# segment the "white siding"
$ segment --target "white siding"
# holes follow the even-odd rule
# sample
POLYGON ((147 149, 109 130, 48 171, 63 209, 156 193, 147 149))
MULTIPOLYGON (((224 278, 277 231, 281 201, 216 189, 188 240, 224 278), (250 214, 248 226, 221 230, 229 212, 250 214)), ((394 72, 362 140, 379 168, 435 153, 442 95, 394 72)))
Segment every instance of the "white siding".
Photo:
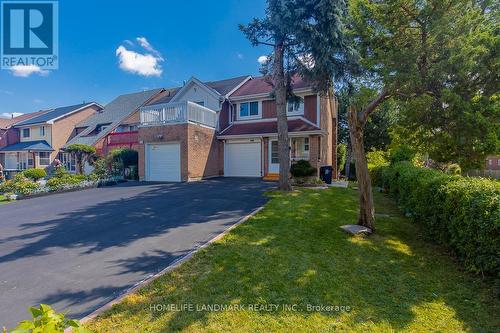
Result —
POLYGON ((204 106, 210 109, 215 111, 219 111, 220 107, 218 98, 215 98, 214 95, 207 91, 205 87, 201 87, 194 82, 190 82, 187 90, 183 93, 175 98, 175 102, 189 101, 197 103, 199 102, 203 102, 204 106))

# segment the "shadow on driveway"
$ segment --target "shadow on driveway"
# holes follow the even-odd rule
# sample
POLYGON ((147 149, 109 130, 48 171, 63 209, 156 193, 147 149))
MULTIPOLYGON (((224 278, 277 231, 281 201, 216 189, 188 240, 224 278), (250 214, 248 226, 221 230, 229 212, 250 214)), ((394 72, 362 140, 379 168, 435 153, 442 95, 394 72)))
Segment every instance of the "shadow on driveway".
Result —
POLYGON ((209 240, 264 203, 266 199, 262 194, 270 185, 257 180, 218 178, 200 182, 190 183, 150 184, 140 183, 61 194, 21 201, 0 208, 0 324, 10 326, 20 320, 28 317, 27 308, 42 302, 55 305, 57 310, 69 311, 70 316, 84 316, 144 278, 159 271, 175 260, 209 240))

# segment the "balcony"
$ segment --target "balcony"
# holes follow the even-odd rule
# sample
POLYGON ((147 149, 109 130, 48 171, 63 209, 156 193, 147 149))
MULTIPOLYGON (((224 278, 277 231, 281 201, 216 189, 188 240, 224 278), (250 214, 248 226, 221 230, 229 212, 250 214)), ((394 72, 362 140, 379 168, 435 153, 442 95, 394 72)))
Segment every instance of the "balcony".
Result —
POLYGON ((139 139, 138 138, 138 131, 134 131, 130 132, 117 132, 108 134, 107 139, 107 145, 110 146, 115 146, 120 145, 118 146, 127 145, 138 144, 139 139))
POLYGON ((192 102, 189 101, 185 102, 160 104, 142 107, 140 111, 141 126, 152 126, 176 124, 186 123, 190 122, 191 123, 199 124, 213 128, 216 128, 217 124, 217 112, 192 102))

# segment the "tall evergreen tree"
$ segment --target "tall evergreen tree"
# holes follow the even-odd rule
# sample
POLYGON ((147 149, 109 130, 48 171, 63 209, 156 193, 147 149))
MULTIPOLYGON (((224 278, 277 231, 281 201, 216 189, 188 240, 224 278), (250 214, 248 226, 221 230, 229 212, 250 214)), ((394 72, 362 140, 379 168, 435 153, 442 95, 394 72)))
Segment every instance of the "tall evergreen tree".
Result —
POLYGON ((294 73, 295 64, 293 64, 293 57, 288 57, 291 51, 297 43, 294 33, 296 20, 300 13, 297 9, 294 2, 285 0, 268 0, 265 17, 261 19, 255 18, 252 22, 247 25, 240 25, 240 28, 254 46, 261 45, 266 45, 272 47, 272 52, 262 70, 265 75, 269 76, 269 82, 273 87, 273 94, 276 101, 278 136, 279 174, 279 189, 286 191, 292 190, 289 178, 290 158, 289 151, 290 151, 288 131, 287 114, 286 108, 287 96, 293 95, 293 89, 291 85, 291 79, 294 73))

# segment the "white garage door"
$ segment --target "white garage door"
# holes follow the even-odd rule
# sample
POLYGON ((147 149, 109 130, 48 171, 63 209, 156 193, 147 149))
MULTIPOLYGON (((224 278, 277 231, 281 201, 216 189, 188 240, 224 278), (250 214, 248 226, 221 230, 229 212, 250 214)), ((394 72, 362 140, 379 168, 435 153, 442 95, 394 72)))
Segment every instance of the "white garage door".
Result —
POLYGON ((146 176, 146 180, 151 181, 172 181, 177 182, 181 181, 180 151, 180 144, 176 143, 174 144, 148 144, 146 150, 146 168, 147 172, 146 176))
POLYGON ((224 167, 224 173, 226 177, 261 177, 261 146, 260 142, 255 142, 235 143, 225 142, 224 167))

